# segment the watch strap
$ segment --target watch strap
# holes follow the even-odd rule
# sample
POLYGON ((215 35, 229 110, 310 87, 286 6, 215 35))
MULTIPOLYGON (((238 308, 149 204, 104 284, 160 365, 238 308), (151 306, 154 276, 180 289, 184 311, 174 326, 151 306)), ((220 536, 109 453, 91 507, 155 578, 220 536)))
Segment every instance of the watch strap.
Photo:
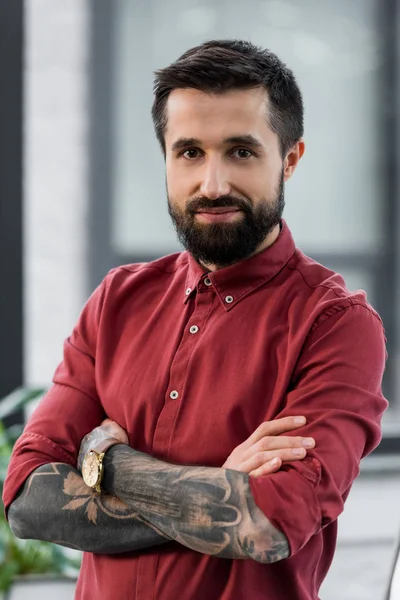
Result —
POLYGON ((95 452, 98 454, 105 454, 106 451, 113 446, 117 444, 121 444, 124 443, 119 440, 120 439, 110 437, 105 439, 100 442, 95 446, 90 449, 90 451, 95 452))

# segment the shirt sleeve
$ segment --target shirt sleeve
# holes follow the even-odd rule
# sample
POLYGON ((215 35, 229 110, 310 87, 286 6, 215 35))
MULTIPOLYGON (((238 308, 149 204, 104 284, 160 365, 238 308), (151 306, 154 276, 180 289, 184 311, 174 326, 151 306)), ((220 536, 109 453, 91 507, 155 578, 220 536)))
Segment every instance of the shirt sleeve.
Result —
POLYGON ((54 462, 63 462, 75 467, 82 438, 106 417, 96 390, 95 371, 95 363, 97 335, 106 288, 107 277, 93 293, 86 304, 71 335, 64 343, 63 360, 56 370, 53 379, 53 385, 34 411, 23 432, 14 447, 3 490, 3 500, 6 511, 30 473, 43 464, 54 462))
POLYGON ((381 417, 388 404, 381 392, 381 384, 387 356, 383 326, 378 316, 366 305, 351 305, 350 307, 338 309, 322 317, 307 339, 295 370, 291 386, 286 396, 284 409, 277 417, 304 415, 307 419, 306 426, 289 434, 315 437, 316 447, 302 461, 284 464, 277 473, 258 478, 250 477, 250 487, 256 503, 273 524, 287 536, 292 555, 299 551, 313 535, 335 520, 343 510, 344 502, 359 471, 360 460, 377 446, 381 438, 381 417))

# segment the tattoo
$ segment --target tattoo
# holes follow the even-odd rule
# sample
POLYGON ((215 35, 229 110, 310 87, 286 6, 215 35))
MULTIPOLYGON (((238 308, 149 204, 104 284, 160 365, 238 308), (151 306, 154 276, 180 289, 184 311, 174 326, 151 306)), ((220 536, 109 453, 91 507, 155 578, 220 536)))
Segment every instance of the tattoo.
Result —
POLYGON ((170 541, 167 535, 158 530, 154 525, 146 523, 137 511, 112 495, 105 493, 99 494, 86 486, 78 472, 70 466, 62 463, 50 463, 37 468, 27 480, 20 494, 10 506, 8 515, 11 528, 17 537, 44 540, 80 550, 104 554, 112 554, 143 549, 170 541))
POLYGON ((189 467, 167 464, 122 444, 109 449, 104 458, 105 477, 103 482, 105 489, 119 497, 149 524, 153 525, 171 539, 199 552, 225 558, 249 558, 262 563, 271 563, 289 557, 289 547, 285 535, 278 531, 256 505, 249 486, 248 475, 234 470, 202 467, 189 467))

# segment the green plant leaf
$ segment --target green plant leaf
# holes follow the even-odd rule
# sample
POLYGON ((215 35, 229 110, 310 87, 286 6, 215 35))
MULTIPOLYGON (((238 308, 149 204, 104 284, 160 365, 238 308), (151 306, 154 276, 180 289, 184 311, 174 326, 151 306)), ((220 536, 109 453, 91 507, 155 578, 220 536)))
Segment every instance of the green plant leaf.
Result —
MULTIPOLYGON (((80 558, 69 556, 64 548, 47 542, 32 540, 20 540, 13 535, 5 518, 3 505, 0 498, 0 592, 7 591, 11 585, 14 578, 20 575, 76 575, 81 563, 80 558)), ((2 494, 4 482, 13 447, 23 428, 19 425, 6 428, 0 420, 0 494, 2 494)), ((21 407, 36 397, 43 395, 45 390, 31 390, 23 389, 16 391, 8 401, 8 407, 2 409, 4 417, 13 407, 21 407)))

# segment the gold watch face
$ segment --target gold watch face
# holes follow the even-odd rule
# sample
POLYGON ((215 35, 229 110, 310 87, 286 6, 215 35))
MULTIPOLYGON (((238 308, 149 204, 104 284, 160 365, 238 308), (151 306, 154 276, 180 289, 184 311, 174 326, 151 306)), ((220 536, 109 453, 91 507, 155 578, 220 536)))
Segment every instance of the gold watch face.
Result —
POLYGON ((82 476, 85 483, 87 485, 90 487, 94 487, 98 482, 100 475, 100 469, 99 460, 96 453, 90 451, 85 457, 82 466, 82 476))

